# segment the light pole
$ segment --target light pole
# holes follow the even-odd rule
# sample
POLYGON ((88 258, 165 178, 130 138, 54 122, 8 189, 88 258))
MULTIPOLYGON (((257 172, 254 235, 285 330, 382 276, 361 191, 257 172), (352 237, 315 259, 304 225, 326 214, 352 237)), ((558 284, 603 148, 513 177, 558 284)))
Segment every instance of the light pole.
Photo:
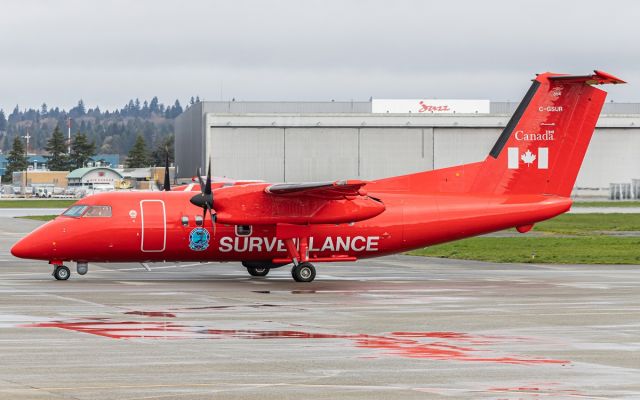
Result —
POLYGON ((26 139, 26 150, 25 148, 26 158, 27 164, 25 170, 25 175, 24 194, 26 198, 27 196, 26 190, 28 183, 28 172, 29 162, 28 157, 29 141, 30 137, 28 127, 27 129, 26 134, 27 135, 21 136, 26 139))
POLYGON ((71 152, 71 119, 72 118, 68 117, 67 125, 68 129, 68 153, 70 156, 71 152))

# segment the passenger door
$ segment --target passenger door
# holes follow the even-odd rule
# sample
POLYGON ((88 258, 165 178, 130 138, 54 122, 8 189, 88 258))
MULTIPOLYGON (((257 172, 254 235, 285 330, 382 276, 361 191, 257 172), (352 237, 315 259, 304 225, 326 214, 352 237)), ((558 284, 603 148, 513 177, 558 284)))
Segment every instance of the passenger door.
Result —
POLYGON ((166 211, 164 201, 160 200, 140 200, 141 218, 141 252, 163 252, 166 247, 166 211))

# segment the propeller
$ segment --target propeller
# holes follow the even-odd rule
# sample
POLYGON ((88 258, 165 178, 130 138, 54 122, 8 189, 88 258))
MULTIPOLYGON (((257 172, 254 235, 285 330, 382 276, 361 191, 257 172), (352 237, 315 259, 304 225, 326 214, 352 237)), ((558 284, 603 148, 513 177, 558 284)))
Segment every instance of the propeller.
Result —
POLYGON ((211 185, 211 159, 209 162, 207 173, 206 182, 203 182, 200 168, 198 168, 197 175, 200 185, 201 193, 197 194, 190 199, 191 203, 199 207, 203 208, 203 226, 208 211, 212 222, 214 237, 215 235, 215 223, 216 219, 215 215, 216 213, 213 207, 214 200, 211 185))
POLYGON ((171 191, 170 179, 169 166, 169 155, 168 148, 165 147, 166 155, 165 169, 164 180, 163 190, 166 191, 171 191))

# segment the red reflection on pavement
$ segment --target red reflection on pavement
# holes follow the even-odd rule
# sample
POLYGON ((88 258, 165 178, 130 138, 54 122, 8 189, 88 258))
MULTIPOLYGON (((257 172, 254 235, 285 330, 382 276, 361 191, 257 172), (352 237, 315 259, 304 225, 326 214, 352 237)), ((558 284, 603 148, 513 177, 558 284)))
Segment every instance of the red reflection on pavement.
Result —
MULTIPOLYGON (((384 335, 354 334, 340 334, 309 332, 298 330, 258 330, 210 329, 206 327, 176 324, 168 322, 151 322, 129 321, 112 322, 93 319, 68 322, 47 322, 23 326, 33 328, 57 328, 115 339, 246 339, 323 340, 340 340, 349 342, 353 347, 382 351, 383 355, 417 359, 469 361, 467 362, 486 362, 508 364, 566 364, 570 361, 533 357, 501 356, 494 355, 492 350, 485 348, 490 345, 510 342, 512 338, 508 337, 486 336, 454 332, 394 332, 384 335)), ((519 342, 523 338, 513 338, 519 342)))

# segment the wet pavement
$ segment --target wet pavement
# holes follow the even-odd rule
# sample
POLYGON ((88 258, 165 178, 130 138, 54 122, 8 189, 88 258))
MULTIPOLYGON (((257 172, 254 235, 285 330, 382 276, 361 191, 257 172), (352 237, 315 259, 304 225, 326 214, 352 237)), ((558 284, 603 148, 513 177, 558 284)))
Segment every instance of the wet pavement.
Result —
POLYGON ((65 208, 0 208, 0 218, 7 218, 27 216, 55 215, 58 215, 65 211, 65 208))
POLYGON ((8 252, 11 243, 41 223, 0 217, 0 369, 0 398, 23 399, 160 399, 257 398, 267 399, 402 398, 537 399, 542 398, 640 398, 640 267, 634 266, 531 265, 497 264, 401 256, 387 257, 350 264, 320 264, 316 281, 310 284, 294 283, 287 268, 272 271, 267 278, 250 278, 239 264, 152 264, 150 273, 137 264, 92 264, 88 275, 74 274, 68 282, 56 282, 45 263, 14 259, 8 252))

